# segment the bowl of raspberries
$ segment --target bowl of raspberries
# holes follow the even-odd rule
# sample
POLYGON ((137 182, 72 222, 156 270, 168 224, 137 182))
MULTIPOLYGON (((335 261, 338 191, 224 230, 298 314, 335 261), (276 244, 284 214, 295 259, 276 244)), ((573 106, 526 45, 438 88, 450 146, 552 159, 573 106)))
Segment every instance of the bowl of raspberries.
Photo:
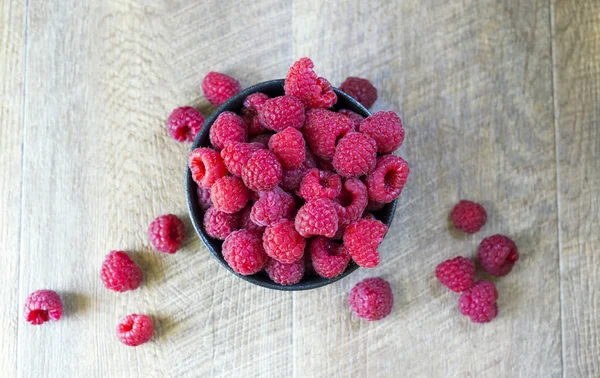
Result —
MULTIPOLYGON (((365 79, 350 77, 337 89, 315 73, 313 61, 303 57, 292 65, 285 79, 266 81, 243 90, 235 79, 223 74, 212 72, 205 77, 202 87, 207 99, 218 108, 197 133, 188 160, 186 188, 190 217, 196 231, 214 257, 232 273, 254 284, 278 290, 304 290, 324 286, 347 276, 359 267, 374 268, 380 263, 379 247, 393 219, 396 203, 409 175, 408 163, 392 153, 400 147, 405 137, 401 120, 395 112, 383 111, 372 114, 367 110, 377 98, 377 90, 365 79)), ((192 129, 200 126, 191 118, 183 118, 192 129)))

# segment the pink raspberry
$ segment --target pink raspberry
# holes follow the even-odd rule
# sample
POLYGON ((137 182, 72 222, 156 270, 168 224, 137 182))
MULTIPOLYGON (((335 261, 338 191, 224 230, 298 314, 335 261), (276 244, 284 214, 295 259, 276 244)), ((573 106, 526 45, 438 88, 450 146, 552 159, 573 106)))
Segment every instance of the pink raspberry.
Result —
POLYGON ((335 205, 339 220, 338 233, 333 237, 336 239, 340 239, 345 231, 347 226, 354 221, 360 218, 365 210, 368 202, 367 187, 358 179, 346 179, 340 194, 335 205))
POLYGON ((314 168, 307 171, 302 180, 300 186, 300 196, 308 201, 315 199, 322 198, 335 199, 340 194, 342 187, 341 177, 333 172, 321 171, 315 168, 314 168))
POLYGON ((282 219, 292 219, 295 208, 295 203, 293 197, 278 187, 275 187, 271 192, 259 192, 259 198, 253 206, 250 215, 250 219, 256 224, 260 226, 267 226, 282 219))
POLYGON ((173 110, 168 119, 166 124, 169 135, 178 142, 193 142, 197 134, 198 134, 204 123, 204 117, 197 110, 192 107, 180 107, 174 110, 173 110))
POLYGON ((300 260, 289 264, 282 263, 272 258, 266 265, 265 270, 272 281, 281 285, 293 285, 301 281, 305 272, 305 267, 304 260, 300 260))
POLYGON ((209 207, 213 206, 213 204, 210 197, 211 194, 210 189, 204 188, 197 186, 197 191, 198 203, 200 208, 204 213, 209 207))
POLYGON ((366 174, 375 167, 377 156, 376 150, 377 146, 373 139, 363 134, 355 132, 349 132, 338 142, 333 159, 333 165, 336 171, 343 177, 358 177, 366 174))
POLYGON ((482 226, 486 223, 487 217, 486 211, 480 204, 466 200, 460 200, 453 209, 450 215, 454 227, 466 233, 471 234, 475 233, 480 230, 482 226))
POLYGON ((180 247, 185 238, 185 225, 178 217, 172 214, 167 214, 155 218, 151 223, 148 229, 148 237, 151 243, 158 251, 171 254, 175 253, 180 247))
POLYGON ((252 136, 264 133, 267 129, 263 126, 259 119, 258 114, 258 110, 261 109, 264 104, 269 98, 266 94, 260 93, 255 93, 248 96, 244 101, 242 111, 242 116, 247 126, 247 131, 249 136, 252 136))
POLYGON ((111 251, 105 258, 101 268, 101 279, 105 287, 116 292, 123 292, 137 289, 142 282, 143 274, 141 270, 129 256, 124 251, 111 251))
POLYGON ((326 278, 333 278, 344 272, 350 261, 351 257, 344 246, 324 237, 315 237, 310 244, 310 256, 315 272, 319 275, 326 278))
POLYGON ((483 280, 477 282, 470 288, 463 292, 459 298, 459 307, 462 314, 470 317, 471 321, 478 323, 486 323, 491 321, 497 316, 498 310, 497 304, 498 294, 497 290, 494 284, 488 281, 483 280))
POLYGON ((387 231, 387 226, 383 223, 377 220, 359 219, 348 226, 343 236, 343 240, 344 244, 352 258, 359 266, 367 268, 374 268, 380 263, 380 256, 377 250, 387 231))
POLYGON ((303 103, 295 97, 291 96, 282 96, 269 99, 265 102, 258 113, 260 122, 268 129, 278 132, 290 127, 298 129, 303 126, 305 118, 305 111, 303 103))
POLYGON ((315 200, 309 201, 300 208, 295 219, 295 225, 296 229, 303 237, 307 238, 313 236, 320 235, 331 238, 335 235, 338 227, 338 216, 333 201, 325 198, 321 198, 315 200))
POLYGON ((243 168, 252 155, 257 151, 264 148, 260 143, 245 143, 235 142, 233 143, 229 143, 221 152, 221 156, 225 165, 231 174, 241 177, 243 168))
POLYGON ((232 142, 247 142, 247 127, 243 119, 233 112, 226 111, 219 114, 219 115, 212 125, 209 132, 210 143, 219 151, 223 149, 226 145, 232 142))
POLYGON ((316 167, 315 158, 309 150, 305 150, 305 159, 298 168, 291 170, 283 170, 281 186, 283 189, 292 192, 298 190, 302 180, 306 172, 310 169, 316 167))
POLYGON ((357 131, 358 133, 360 125, 364 119, 362 116, 350 110, 346 109, 342 109, 337 112, 346 116, 352 120, 354 124, 354 130, 352 131, 357 131))
POLYGON ((62 317, 63 307, 61 299, 55 291, 49 290, 38 290, 31 293, 25 301, 24 314, 26 321, 33 325, 40 325, 50 320, 57 321, 62 317))
POLYGON ((215 207, 211 207, 205 212, 203 221, 205 232, 211 237, 216 239, 223 240, 231 233, 239 228, 240 221, 238 214, 230 214, 218 211, 215 207))
POLYGON ((270 150, 257 150, 247 162, 242 171, 242 178, 247 187, 255 191, 269 191, 276 187, 281 182, 282 176, 282 167, 276 156, 270 150))
POLYGON ((478 256, 481 266, 485 271, 494 276, 505 276, 511 271, 515 263, 519 258, 519 256, 516 244, 509 238, 505 236, 497 234, 483 239, 479 245, 478 256))
POLYGON ((285 94, 289 96, 294 96, 302 101, 307 109, 314 108, 328 108, 334 105, 337 101, 337 97, 330 83, 325 79, 319 76, 313 71, 314 65, 311 59, 304 57, 293 64, 286 77, 284 86, 285 94))
POLYGON ((268 144, 269 148, 275 155, 281 163, 283 169, 291 170, 297 168, 305 160, 306 152, 305 142, 301 132, 294 128, 289 127, 286 129, 279 132, 271 137, 268 144))
POLYGON ((366 108, 370 108, 374 104, 377 99, 377 89, 373 86, 369 80, 363 78, 355 77, 348 77, 340 86, 340 90, 341 90, 354 98, 366 108))
POLYGON ((298 261, 303 257, 306 241, 296 230, 294 226, 294 222, 288 219, 284 219, 277 222, 270 224, 266 229, 263 235, 263 247, 268 256, 282 263, 289 264, 298 261))
POLYGON ((268 143, 273 134, 269 133, 265 133, 263 134, 257 135, 250 139, 249 142, 251 143, 255 143, 260 144, 264 146, 264 148, 268 148, 268 143))
POLYGON ((251 220, 251 211, 254 205, 248 205, 241 211, 240 216, 240 228, 253 232, 263 235, 262 234, 267 226, 262 226, 258 225, 251 220))
POLYGON ((451 290, 457 292, 461 292, 468 289, 473 285, 476 271, 475 264, 472 260, 461 256, 456 257, 445 261, 439 264, 435 271, 436 278, 445 286, 451 290))
POLYGON ((136 347, 149 341, 153 335, 153 322, 147 315, 139 314, 131 314, 124 317, 119 323, 116 330, 117 337, 125 345, 136 347))
POLYGON ((408 178, 410 170, 408 164, 400 157, 393 155, 385 155, 378 158, 375 169, 371 171, 367 177, 367 186, 370 200, 378 202, 387 203, 391 202, 399 197, 408 178))
POLYGON ((334 157, 337 141, 350 131, 354 130, 354 125, 351 119, 341 114, 324 109, 314 109, 306 112, 306 119, 304 129, 304 136, 309 147, 315 155, 326 160, 330 160, 334 157))
POLYGON ((209 72, 204 78, 201 85, 204 95, 211 104, 215 106, 220 106, 230 98, 241 91, 241 87, 238 81, 232 77, 218 72, 209 72))
POLYGON ((379 111, 366 119, 362 122, 359 128, 360 132, 369 136, 375 140, 377 144, 377 152, 382 153, 391 153, 401 146, 404 139, 405 133, 400 119, 397 114, 391 111, 379 111))
POLYGON ((239 211, 245 207, 249 199, 249 191, 239 177, 231 176, 225 176, 217 181, 211 188, 211 199, 216 209, 226 213, 234 213, 239 211))
POLYGON ((198 186, 208 189, 220 178, 227 175, 228 172, 223 160, 217 151, 209 148, 197 148, 192 151, 189 156, 188 164, 191 171, 192 177, 198 186))
POLYGON ((368 278, 355 285, 349 294, 348 301, 350 309, 360 318, 369 321, 374 321, 383 319, 391 313, 393 306, 393 293, 388 282, 380 278, 368 278))
POLYGON ((268 259, 263 247, 261 238, 258 234, 245 230, 238 230, 230 234, 225 240, 222 247, 222 253, 225 260, 232 269, 239 274, 244 275, 249 275, 254 274, 263 269, 268 259))

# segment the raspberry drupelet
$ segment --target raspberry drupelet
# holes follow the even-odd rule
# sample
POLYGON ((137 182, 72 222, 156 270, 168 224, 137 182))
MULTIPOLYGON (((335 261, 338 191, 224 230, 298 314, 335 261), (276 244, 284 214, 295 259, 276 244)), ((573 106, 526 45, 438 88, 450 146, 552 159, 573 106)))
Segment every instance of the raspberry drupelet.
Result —
POLYGON ((142 281, 143 275, 142 271, 128 255, 122 251, 112 251, 106 256, 101 268, 101 279, 105 287, 116 292, 123 292, 137 289, 142 281))
POLYGON ((393 306, 393 293, 388 282, 379 277, 374 278, 368 278, 356 284, 350 292, 348 298, 348 303, 352 311, 360 318, 369 321, 374 321, 383 319, 391 313, 393 306))
POLYGON ((209 72, 204 78, 201 85, 204 95, 211 104, 215 106, 220 106, 227 100, 241 91, 241 87, 238 81, 232 77, 223 73, 213 72, 209 72))
POLYGON ((466 200, 461 200, 456 204, 451 213, 450 217, 454 227, 466 233, 471 234, 475 233, 480 230, 486 222, 487 218, 487 214, 484 208, 480 204, 466 200))
POLYGON ((468 316, 474 323, 486 323, 491 321, 497 316, 498 310, 497 304, 498 294, 496 287, 492 282, 483 280, 475 283, 473 286, 462 293, 458 300, 460 311, 463 315, 468 316))
POLYGON ((55 291, 49 290, 39 290, 31 293, 25 301, 24 310, 24 316, 27 322, 33 325, 40 325, 50 320, 57 321, 62 317, 63 311, 63 305, 60 297, 55 291))
POLYGON ((285 94, 289 96, 294 96, 304 103, 306 109, 315 108, 328 108, 334 105, 337 101, 337 97, 331 85, 326 79, 317 76, 313 69, 315 65, 310 58, 304 57, 294 63, 290 68, 286 77, 284 86, 285 94))
POLYGON ((475 263, 470 259, 458 255, 457 257, 444 261, 437 266, 435 272, 436 278, 445 286, 451 290, 457 292, 461 292, 470 288, 474 282, 476 270, 475 263))
POLYGON ((119 323, 116 330, 117 336, 122 343, 126 345, 135 347, 143 344, 147 342, 152 338, 154 330, 152 320, 147 315, 139 314, 131 314, 124 317, 119 323))
POLYGON ((397 114, 391 111, 379 111, 366 119, 362 122, 359 128, 360 132, 373 138, 377 144, 377 153, 392 153, 402 145, 405 134, 401 121, 397 114))
POLYGON ((349 254, 344 246, 324 237, 319 236, 313 239, 310 243, 309 250, 312 264, 316 273, 320 276, 327 278, 333 278, 339 275, 345 271, 351 259, 349 254))
POLYGON ((161 252, 172 254, 176 252, 180 247, 185 238, 185 225, 178 217, 172 214, 167 214, 158 217, 153 220, 149 226, 148 231, 148 238, 155 249, 161 252))
POLYGON ((178 142, 193 142, 197 134, 198 134, 204 123, 204 118, 194 107, 180 107, 173 110, 168 119, 166 124, 169 135, 178 142))
POLYGON ((263 235, 263 246, 265 251, 268 256, 282 263, 288 264, 298 261, 303 257, 306 244, 306 240, 297 232, 294 226, 294 222, 288 219, 283 219, 268 226, 263 235))
POLYGON ((238 230, 230 234, 225 240, 222 247, 222 253, 223 257, 229 266, 237 273, 243 275, 249 275, 254 274, 262 270, 268 261, 268 257, 264 250, 262 240, 260 236, 253 232, 245 230, 238 230))
POLYGON ((283 169, 290 170, 299 167, 306 157, 306 148, 304 139, 302 133, 293 127, 288 127, 288 128, 273 135, 268 142, 269 149, 273 152, 280 162, 283 169))
POLYGON ((192 177, 198 186, 208 189, 220 178, 228 175, 228 171, 221 157, 217 151, 209 148, 196 148, 189 154, 188 165, 191 171, 192 177))
POLYGON ((519 258, 519 254, 516 244, 509 238, 505 236, 497 234, 483 239, 479 245, 478 256, 481 266, 486 272, 494 276, 505 276, 511 271, 514 265, 519 258))
POLYGON ((395 155, 385 155, 378 158, 374 169, 368 174, 366 182, 370 201, 384 203, 389 203, 399 197, 407 181, 410 171, 408 164, 401 158, 395 155))

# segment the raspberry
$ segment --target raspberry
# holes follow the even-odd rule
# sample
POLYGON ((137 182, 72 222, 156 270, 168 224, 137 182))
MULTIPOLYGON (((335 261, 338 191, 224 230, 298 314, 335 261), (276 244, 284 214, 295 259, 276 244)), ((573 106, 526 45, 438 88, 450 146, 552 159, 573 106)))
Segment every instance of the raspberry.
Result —
POLYGON ((305 142, 301 132, 294 128, 289 127, 286 129, 279 132, 271 137, 268 144, 269 148, 279 160, 283 168, 289 170, 297 168, 305 159, 305 142))
POLYGON ((221 152, 221 156, 226 167, 232 175, 241 177, 243 168, 252 155, 257 151, 264 148, 260 143, 243 143, 235 142, 233 143, 229 143, 221 152))
POLYGON ((400 157, 393 155, 386 155, 378 158, 375 169, 370 172, 366 181, 370 200, 378 202, 387 203, 391 202, 399 197, 408 178, 410 171, 408 164, 400 157))
POLYGON ((263 104, 258 114, 260 122, 265 128, 275 131, 282 131, 289 127, 298 129, 303 126, 305 118, 305 111, 303 103, 295 97, 291 96, 281 96, 269 99, 263 104))
POLYGON ((312 264, 317 274, 326 278, 333 278, 344 272, 351 258, 345 247, 341 244, 336 243, 324 237, 317 237, 311 241, 309 248, 312 264))
POLYGON ((223 240, 231 233, 239 228, 240 221, 238 214, 230 214, 218 211, 215 207, 211 207, 205 212, 203 222, 206 233, 211 237, 216 239, 223 240))
POLYGON ((374 268, 380 263, 380 256, 377 248, 383 239, 388 229, 385 224, 377 220, 360 219, 348 225, 343 236, 343 241, 345 246, 353 259, 359 266, 367 268, 374 268))
POLYGON ((267 226, 282 219, 288 219, 292 218, 295 209, 295 205, 293 197, 278 187, 276 187, 271 192, 259 192, 259 198, 253 206, 250 214, 250 218, 256 225, 263 226, 267 226))
POLYGON ((262 124, 259 119, 258 114, 258 110, 261 109, 266 100, 270 98, 266 94, 260 93, 255 93, 248 96, 244 101, 242 111, 242 115, 245 122, 247 126, 248 135, 251 136, 261 134, 267 130, 262 124))
POLYGON ((197 186, 197 191, 198 203, 200 208, 204 213, 209 207, 213 206, 210 196, 211 194, 210 189, 204 188, 197 186))
POLYGON ((391 153, 401 146, 404 139, 405 133, 400 119, 397 114, 391 111, 380 111, 365 119, 361 124, 359 129, 361 133, 368 135, 376 141, 377 145, 377 152, 382 153, 391 153))
POLYGON ((124 251, 111 251, 105 258, 101 268, 101 279, 105 287, 116 292, 123 292, 136 289, 139 287, 143 277, 143 274, 141 270, 129 256, 124 251))
POLYGON ((342 109, 337 112, 346 116, 352 120, 354 124, 354 130, 352 131, 359 131, 360 124, 361 124, 364 119, 362 116, 350 110, 346 109, 342 109))
POLYGON ((178 142, 193 142, 196 136, 204 123, 204 117, 197 110, 192 107, 180 107, 174 110, 173 110, 168 119, 166 125, 169 135, 178 142))
POLYGON ((219 114, 219 115, 212 125, 209 132, 210 143, 219 151, 223 149, 228 143, 235 142, 247 142, 247 127, 243 119, 233 112, 226 111, 219 114))
POLYGON ((498 293, 494 284, 488 281, 483 280, 475 283, 473 286, 462 293, 458 300, 460 311, 464 316, 469 316, 472 321, 476 323, 486 323, 491 321, 497 316, 498 310, 497 305, 498 293))
POLYGON ((242 178, 247 187, 255 191, 269 191, 276 187, 281 182, 282 176, 282 167, 276 156, 271 151, 265 150, 257 150, 247 162, 242 171, 242 178))
POLYGON ((232 77, 218 72, 209 72, 204 78, 201 85, 204 95, 211 104, 215 106, 220 106, 230 98, 240 92, 241 87, 238 81, 232 77))
POLYGON ((305 125, 303 129, 305 138, 308 145, 315 155, 324 159, 331 160, 334 156, 337 141, 350 131, 354 129, 354 125, 351 119, 341 114, 324 109, 315 109, 307 112, 306 117, 305 125))
POLYGON ((335 199, 340 194, 342 187, 341 177, 333 172, 321 171, 315 168, 308 170, 301 182, 300 187, 300 196, 308 201, 315 199, 322 198, 335 199))
POLYGON ((367 278, 354 286, 349 293, 348 302, 350 309, 360 318, 369 321, 381 320, 391 313, 393 305, 393 293, 388 282, 380 278, 367 278))
POLYGON ((455 206, 450 215, 454 227, 466 233, 471 234, 475 233, 480 230, 482 226, 486 223, 487 215, 485 209, 480 204, 466 200, 461 200, 455 206))
POLYGON ((517 247, 512 240, 505 236, 497 234, 483 239, 479 245, 478 256, 482 268, 488 273, 494 276, 505 276, 511 271, 515 263, 519 258, 517 247))
POLYGON ((251 143, 256 143, 260 144, 264 146, 264 148, 268 148, 268 143, 273 134, 267 133, 263 134, 261 134, 255 136, 248 141, 251 143))
POLYGON ((243 229, 261 234, 261 236, 266 227, 258 225, 252 221, 250 216, 253 205, 248 205, 241 211, 240 216, 240 228, 243 229))
POLYGON ((455 258, 444 261, 438 265, 435 271, 436 278, 445 286, 451 290, 457 292, 461 292, 470 288, 474 282, 476 269, 474 262, 470 259, 460 256, 455 257, 455 258))
POLYGON ((261 237, 255 233, 245 230, 238 230, 230 234, 225 240, 222 247, 222 253, 225 260, 232 269, 239 274, 244 275, 249 275, 254 274, 263 269, 268 259, 263 247, 261 237))
POLYGON ((303 278, 305 271, 305 267, 304 260, 299 260, 299 261, 287 264, 272 259, 266 264, 265 270, 270 278, 272 280, 276 283, 283 285, 292 285, 298 283, 303 278))
POLYGON ((298 261, 303 257, 306 240, 295 230, 293 221, 284 219, 267 226, 263 236, 263 247, 268 256, 282 263, 287 264, 298 261))
POLYGON ((229 174, 223 160, 217 151, 209 148, 197 148, 190 153, 188 163, 194 181, 196 182, 198 186, 209 189, 218 179, 229 174))
POLYGON ((126 345, 136 347, 149 341, 153 335, 153 322, 147 315, 139 314, 131 314, 124 317, 117 326, 116 333, 119 340, 126 345))
POLYGON ((340 85, 339 89, 356 99, 360 103, 367 109, 373 105, 377 99, 377 89, 373 86, 369 80, 363 78, 355 77, 349 77, 340 85))
POLYGON ((344 182, 343 189, 338 197, 335 205, 339 220, 338 232, 333 238, 340 239, 343 235, 347 226, 354 221, 360 218, 365 210, 368 202, 367 189, 365 185, 358 179, 346 179, 344 182))
POLYGON ((39 325, 51 320, 56 321, 61 318, 63 311, 63 307, 61 299, 57 293, 51 290, 38 290, 31 293, 25 301, 24 314, 26 321, 33 325, 39 325))
POLYGON ((245 207, 249 199, 249 191, 239 177, 231 176, 225 176, 217 181, 211 188, 211 199, 216 209, 226 213, 234 213, 239 211, 245 207))
POLYGON ((314 108, 328 108, 334 105, 337 101, 337 96, 333 90, 331 84, 325 79, 321 77, 317 77, 317 74, 313 71, 314 65, 310 58, 304 57, 293 64, 290 68, 286 77, 284 86, 285 94, 289 96, 294 96, 301 100, 307 109, 314 108))
POLYGON ((159 251, 171 254, 175 253, 180 247, 185 237, 185 225, 178 217, 172 214, 168 214, 157 217, 153 220, 148 229, 148 237, 153 246, 159 251))
POLYGON ((377 156, 376 150, 377 146, 373 139, 363 134, 356 132, 349 132, 338 142, 333 159, 333 165, 336 171, 343 177, 358 177, 366 174, 375 167, 377 156))
POLYGON ((281 186, 284 189, 291 192, 298 190, 302 180, 306 172, 310 169, 316 167, 315 158, 309 150, 305 150, 305 158, 304 162, 300 164, 298 168, 291 170, 283 170, 281 186))
POLYGON ((300 208, 295 219, 295 225, 296 229, 302 236, 306 238, 317 235, 321 235, 330 238, 334 236, 338 227, 338 216, 333 201, 325 198, 321 198, 315 200, 309 201, 300 208))

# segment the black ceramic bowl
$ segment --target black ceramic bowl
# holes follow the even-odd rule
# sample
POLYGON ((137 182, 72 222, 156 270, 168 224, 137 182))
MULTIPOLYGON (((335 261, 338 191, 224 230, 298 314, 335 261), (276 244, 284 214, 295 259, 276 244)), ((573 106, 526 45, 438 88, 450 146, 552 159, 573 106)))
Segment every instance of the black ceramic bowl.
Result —
MULTIPOLYGON (((270 280, 264 271, 250 276, 244 276, 237 273, 227 264, 222 255, 222 241, 214 239, 206 234, 203 224, 203 213, 198 204, 197 191, 197 184, 193 181, 190 169, 186 168, 186 192, 190 217, 196 231, 214 258, 233 274, 256 285, 272 289, 291 291, 313 289, 327 285, 347 276, 359 267, 352 261, 342 274, 332 279, 328 279, 317 276, 305 276, 298 284, 286 286, 277 284, 270 280)), ((196 138, 192 146, 192 150, 196 148, 209 146, 209 130, 218 115, 225 111, 232 111, 239 114, 245 98, 252 93, 261 92, 273 97, 284 95, 283 85, 285 80, 281 79, 264 82, 245 89, 230 99, 216 110, 205 122, 202 129, 196 138)), ((365 117, 370 115, 369 111, 354 99, 338 89, 333 88, 339 99, 333 109, 349 109, 365 117)), ((392 221, 396 206, 396 200, 373 214, 389 227, 392 221)))

